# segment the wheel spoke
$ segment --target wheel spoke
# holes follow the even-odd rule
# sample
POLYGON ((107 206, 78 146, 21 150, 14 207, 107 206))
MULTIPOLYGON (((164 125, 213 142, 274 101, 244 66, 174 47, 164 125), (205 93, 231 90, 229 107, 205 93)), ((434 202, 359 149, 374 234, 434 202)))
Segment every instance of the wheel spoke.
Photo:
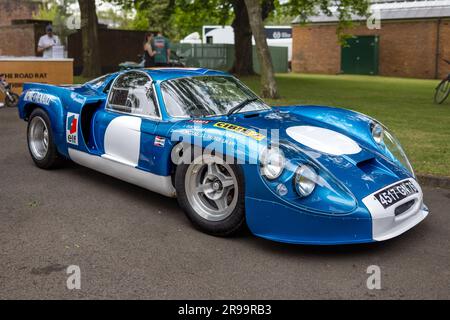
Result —
POLYGON ((227 188, 232 187, 234 186, 234 182, 232 178, 228 178, 224 180, 223 179, 222 184, 223 188, 227 188))
POLYGON ((215 203, 220 211, 226 210, 225 209, 228 207, 227 198, 228 197, 224 196, 215 201, 215 203))
POLYGON ((211 163, 209 164, 208 165, 208 175, 213 176, 217 176, 219 171, 215 163, 211 163))
POLYGON ((197 187, 196 192, 199 193, 204 193, 209 190, 212 189, 212 184, 210 183, 204 183, 206 184, 202 184, 197 187))

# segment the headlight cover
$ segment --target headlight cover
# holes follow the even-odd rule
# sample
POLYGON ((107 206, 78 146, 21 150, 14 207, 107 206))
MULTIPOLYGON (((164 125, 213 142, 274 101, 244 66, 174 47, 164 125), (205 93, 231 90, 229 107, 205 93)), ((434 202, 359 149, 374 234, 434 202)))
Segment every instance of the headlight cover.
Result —
POLYGON ((297 170, 294 180, 295 188, 298 194, 302 197, 306 197, 312 194, 316 186, 316 182, 318 178, 316 173, 314 169, 307 165, 301 165, 297 170))
MULTIPOLYGON (((357 203, 352 193, 338 180, 329 173, 327 169, 314 159, 314 154, 310 154, 299 146, 290 142, 285 140, 281 140, 279 146, 282 153, 285 164, 284 169, 278 178, 271 180, 263 176, 262 165, 258 169, 262 177, 264 182, 273 193, 282 200, 311 213, 322 214, 345 215, 353 211, 356 207, 357 203), (302 189, 297 187, 296 180, 302 183, 302 189), (305 180, 312 180, 315 184, 310 184, 305 180), (303 179, 299 179, 301 175, 303 179)), ((265 159, 261 155, 259 159, 265 159)))
POLYGON ((373 123, 372 126, 371 130, 372 136, 374 140, 377 144, 381 144, 383 142, 384 134, 384 129, 382 125, 378 123, 373 123))
POLYGON ((375 122, 372 126, 372 135, 375 141, 379 146, 383 152, 385 154, 393 161, 403 167, 408 171, 415 177, 414 171, 400 143, 392 133, 385 127, 380 124, 375 122), (379 143, 376 139, 376 136, 380 133, 380 129, 381 128, 381 140, 379 143))
POLYGON ((284 170, 286 162, 283 152, 278 148, 267 148, 262 152, 260 161, 261 169, 261 174, 270 180, 274 180, 280 177, 284 170))

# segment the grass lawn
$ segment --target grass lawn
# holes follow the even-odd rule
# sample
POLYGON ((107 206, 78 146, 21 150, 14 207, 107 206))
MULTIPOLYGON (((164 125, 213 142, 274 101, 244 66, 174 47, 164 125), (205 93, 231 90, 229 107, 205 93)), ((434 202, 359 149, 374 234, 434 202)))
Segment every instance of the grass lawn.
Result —
MULTIPOLYGON (((367 76, 333 75, 279 74, 277 80, 281 96, 281 100, 266 101, 272 105, 288 105, 307 104, 326 105, 347 108, 367 114, 379 120, 394 132, 401 142, 416 172, 420 174, 430 174, 450 177, 450 99, 442 105, 435 105, 433 101, 434 89, 439 81, 433 80, 425 80, 367 76)), ((259 92, 259 77, 249 77, 241 79, 256 92, 259 92)), ((76 82, 80 83, 85 82, 80 78, 75 78, 76 82)))

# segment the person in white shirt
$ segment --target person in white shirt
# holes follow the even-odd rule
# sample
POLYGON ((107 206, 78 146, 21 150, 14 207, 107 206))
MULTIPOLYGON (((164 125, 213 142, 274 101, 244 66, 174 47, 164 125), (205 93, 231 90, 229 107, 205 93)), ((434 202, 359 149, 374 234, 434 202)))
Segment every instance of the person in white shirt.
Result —
POLYGON ((42 36, 39 41, 38 46, 38 53, 42 53, 43 54, 43 58, 50 59, 52 58, 52 50, 53 46, 59 46, 60 42, 59 37, 53 34, 53 29, 51 25, 50 25, 46 27, 46 35, 42 36))

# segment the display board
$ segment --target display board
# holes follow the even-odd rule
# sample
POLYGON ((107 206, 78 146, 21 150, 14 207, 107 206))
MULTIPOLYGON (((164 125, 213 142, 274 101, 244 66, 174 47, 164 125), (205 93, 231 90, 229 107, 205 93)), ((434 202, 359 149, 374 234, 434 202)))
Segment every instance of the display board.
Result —
MULTIPOLYGON (((20 58, 0 57, 0 73, 6 74, 7 81, 11 84, 14 92, 18 94, 22 93, 23 84, 32 82, 58 85, 63 84, 73 84, 73 59, 55 59, 29 58, 20 58)), ((0 93, 0 101, 4 101, 4 98, 0 93)))

